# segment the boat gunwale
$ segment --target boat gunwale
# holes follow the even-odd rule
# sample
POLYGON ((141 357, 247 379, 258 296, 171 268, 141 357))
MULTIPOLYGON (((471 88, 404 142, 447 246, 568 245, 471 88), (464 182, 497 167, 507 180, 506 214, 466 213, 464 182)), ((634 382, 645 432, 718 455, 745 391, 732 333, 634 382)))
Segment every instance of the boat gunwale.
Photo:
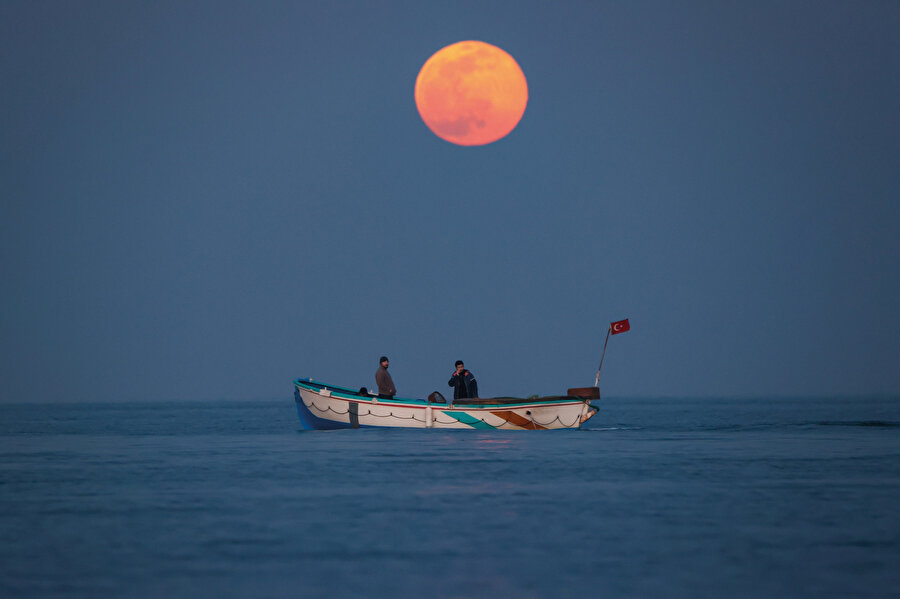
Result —
POLYGON ((328 390, 335 399, 387 406, 393 406, 423 409, 430 406, 434 409, 453 411, 486 410, 495 410, 502 408, 557 406, 586 403, 591 407, 589 400, 575 396, 552 396, 545 398, 528 399, 522 398, 477 398, 484 399, 486 403, 466 403, 462 404, 429 402, 425 399, 409 398, 397 398, 386 400, 371 395, 366 397, 360 396, 358 392, 345 387, 323 383, 309 379, 294 379, 295 386, 317 394, 321 396, 320 390, 328 390), (493 399, 513 399, 521 401, 509 403, 489 403, 493 399))

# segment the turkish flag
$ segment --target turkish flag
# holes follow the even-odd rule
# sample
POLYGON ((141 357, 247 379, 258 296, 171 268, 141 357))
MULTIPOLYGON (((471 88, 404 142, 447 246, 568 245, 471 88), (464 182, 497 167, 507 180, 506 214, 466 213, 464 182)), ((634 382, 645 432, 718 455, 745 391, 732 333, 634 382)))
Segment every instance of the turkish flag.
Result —
POLYGON ((617 334, 625 332, 630 330, 630 325, 628 319, 623 320, 610 323, 610 329, 612 334, 617 334))

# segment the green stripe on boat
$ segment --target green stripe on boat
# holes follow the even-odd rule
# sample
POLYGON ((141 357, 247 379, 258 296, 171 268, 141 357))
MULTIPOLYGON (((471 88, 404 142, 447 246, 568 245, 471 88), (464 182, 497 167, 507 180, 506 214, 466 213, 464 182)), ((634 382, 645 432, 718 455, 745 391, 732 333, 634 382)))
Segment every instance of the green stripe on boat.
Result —
POLYGON ((458 411, 448 411, 444 410, 443 413, 455 419, 464 424, 480 429, 496 429, 493 426, 483 421, 482 419, 476 418, 464 412, 458 411))

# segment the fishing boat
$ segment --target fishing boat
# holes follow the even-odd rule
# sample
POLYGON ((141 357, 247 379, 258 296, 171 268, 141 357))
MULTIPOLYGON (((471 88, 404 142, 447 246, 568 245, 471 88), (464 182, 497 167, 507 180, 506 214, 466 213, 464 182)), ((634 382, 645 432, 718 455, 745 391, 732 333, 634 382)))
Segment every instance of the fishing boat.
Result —
POLYGON ((610 323, 593 387, 568 388, 566 395, 524 398, 505 397, 456 399, 449 402, 438 392, 434 392, 425 399, 413 399, 378 396, 361 387, 358 391, 307 379, 294 379, 295 401, 300 421, 304 429, 313 430, 371 427, 403 428, 539 430, 554 429, 578 429, 599 411, 590 401, 599 398, 599 378, 610 335, 616 335, 630 330, 629 319, 610 323))
POLYGON ((380 398, 363 388, 358 390, 317 382, 310 379, 295 379, 294 384, 295 401, 300 421, 304 429, 313 430, 372 427, 405 428, 517 430, 578 429, 599 410, 590 401, 600 397, 598 387, 570 388, 564 396, 537 397, 525 399, 508 397, 459 399, 449 402, 438 392, 434 392, 425 399, 380 398))

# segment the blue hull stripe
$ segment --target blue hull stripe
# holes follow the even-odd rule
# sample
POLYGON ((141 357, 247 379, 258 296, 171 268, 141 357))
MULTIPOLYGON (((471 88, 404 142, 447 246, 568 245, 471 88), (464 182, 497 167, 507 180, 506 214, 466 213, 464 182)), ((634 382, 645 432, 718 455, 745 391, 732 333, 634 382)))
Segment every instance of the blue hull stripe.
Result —
POLYGON ((495 427, 483 421, 482 419, 476 418, 464 412, 454 411, 448 411, 444 410, 443 413, 457 420, 462 423, 478 429, 495 429, 495 427))

